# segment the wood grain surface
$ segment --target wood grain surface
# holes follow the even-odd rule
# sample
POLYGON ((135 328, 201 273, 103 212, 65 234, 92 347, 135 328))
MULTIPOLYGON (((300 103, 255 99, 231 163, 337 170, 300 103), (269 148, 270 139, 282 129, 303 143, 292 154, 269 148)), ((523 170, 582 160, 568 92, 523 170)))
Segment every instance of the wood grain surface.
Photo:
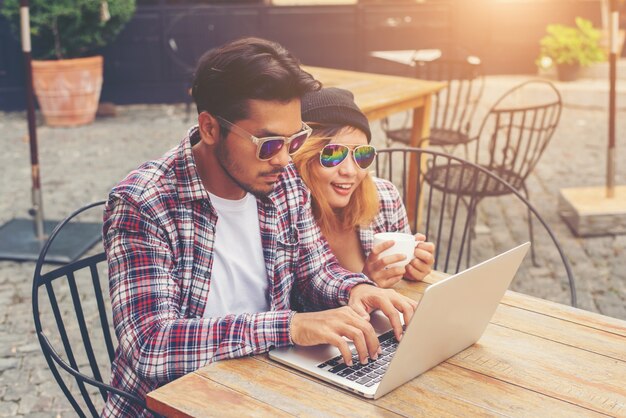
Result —
MULTIPOLYGON (((148 405, 167 416, 302 416, 306 417, 335 416, 357 417, 366 416, 429 416, 446 417, 471 416, 626 417, 626 322, 508 291, 479 342, 376 401, 365 399, 272 361, 265 355, 220 362, 204 367, 149 394, 148 405)), ((417 283, 403 281, 396 288, 402 293, 418 301, 427 286, 445 276, 435 272, 423 282, 417 283)))
MULTIPOLYGON (((626 322, 620 320, 508 291, 483 335, 477 343, 376 401, 368 400, 271 361, 264 355, 219 362, 206 366, 148 394, 147 402, 152 409, 167 416, 196 417, 219 416, 293 416, 314 417, 335 416, 350 417, 373 416, 427 416, 446 417, 473 416, 626 417, 626 322)), ((405 110, 414 109, 413 118, 412 145, 417 145, 421 139, 428 136, 430 96, 446 84, 406 78, 313 67, 305 67, 325 85, 344 88, 352 91, 358 104, 371 121, 405 110)), ((435 271, 421 283, 402 281, 395 287, 400 293, 419 301, 426 287, 446 276, 435 271)), ((419 167, 415 160, 411 166, 419 167)))
MULTIPOLYGON (((324 87, 338 87, 349 90, 354 94, 355 102, 371 121, 377 120, 394 113, 423 107, 426 100, 430 100, 431 95, 445 87, 447 83, 394 76, 359 72, 326 68, 305 66, 304 69, 309 72, 317 79, 323 83, 324 87)), ((429 126, 428 113, 424 115, 418 114, 416 132, 420 132, 424 121, 426 126, 429 126)))

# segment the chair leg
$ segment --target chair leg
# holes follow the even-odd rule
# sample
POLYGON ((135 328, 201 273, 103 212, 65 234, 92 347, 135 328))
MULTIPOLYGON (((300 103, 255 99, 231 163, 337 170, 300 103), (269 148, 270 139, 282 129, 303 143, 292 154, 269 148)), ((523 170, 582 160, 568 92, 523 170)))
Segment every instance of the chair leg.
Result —
POLYGON ((392 145, 393 141, 389 136, 387 133, 389 130, 389 121, 388 117, 386 117, 380 120, 380 124, 381 128, 385 134, 385 147, 389 149, 392 145))
POLYGON ((186 108, 185 113, 186 113, 186 117, 185 121, 188 122, 190 121, 191 117, 191 101, 188 100, 186 104, 186 108))
MULTIPOLYGON (((186 101, 185 114, 185 122, 188 123, 191 119, 192 104, 194 104, 192 92, 192 86, 187 84, 186 89, 186 98, 185 103, 186 101)), ((189 74, 193 74, 193 69, 188 67, 186 72, 189 74)))
MULTIPOLYGON (((473 233, 474 232, 470 231, 467 242, 466 262, 466 269, 469 268, 470 264, 471 253, 472 237, 473 233)), ((473 231, 473 226, 471 228, 473 231)))
POLYGON ((469 228, 467 236, 467 241, 466 264, 466 268, 470 268, 471 254, 472 245, 472 241, 476 236, 475 227, 476 227, 478 212, 478 202, 473 197, 467 205, 469 220, 469 228))
POLYGON ((476 234, 475 229, 477 222, 477 207, 478 205, 476 201, 473 205, 471 212, 470 225, 470 229, 468 234, 466 260, 466 269, 470 267, 471 256, 472 242, 473 238, 475 238, 476 234))
MULTIPOLYGON (((533 266, 538 267, 539 265, 536 259, 536 255, 534 247, 534 239, 532 219, 532 213, 530 209, 531 208, 527 208, 528 220, 529 237, 531 244, 531 257, 533 266)), ((525 184, 522 184, 522 190, 527 200, 530 201, 529 194, 525 184)))
MULTIPOLYGON (((464 227, 464 239, 461 244, 462 248, 459 249, 459 255, 457 261, 457 268, 455 272, 458 273, 459 269, 460 269, 463 256, 464 251, 465 252, 466 264, 466 268, 469 268, 469 266, 471 255, 471 245, 472 235, 474 232, 474 216, 473 214, 475 209, 473 199, 468 202, 464 197, 460 197, 461 202, 463 203, 466 208, 467 212, 467 219, 466 223, 464 227)), ((447 269, 447 263, 446 265, 446 271, 447 269)))

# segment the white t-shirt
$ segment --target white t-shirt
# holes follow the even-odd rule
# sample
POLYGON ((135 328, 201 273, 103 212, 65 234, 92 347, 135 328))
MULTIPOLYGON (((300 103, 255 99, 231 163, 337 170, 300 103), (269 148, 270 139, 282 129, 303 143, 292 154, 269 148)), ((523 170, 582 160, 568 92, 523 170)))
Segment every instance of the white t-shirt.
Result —
POLYGON ((248 192, 242 200, 227 200, 209 193, 210 198, 218 216, 216 227, 213 262, 208 300, 203 317, 222 317, 228 314, 257 313, 270 310, 268 287, 268 281, 261 240, 256 198, 248 192))

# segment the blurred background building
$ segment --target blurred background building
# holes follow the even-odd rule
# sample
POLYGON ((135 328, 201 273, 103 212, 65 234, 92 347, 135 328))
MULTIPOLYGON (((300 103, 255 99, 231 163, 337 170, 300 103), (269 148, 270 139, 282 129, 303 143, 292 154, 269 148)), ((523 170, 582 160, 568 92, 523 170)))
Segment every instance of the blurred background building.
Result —
MULTIPOLYGON (((537 70, 535 62, 539 52, 539 40, 545 33, 546 25, 552 23, 573 24, 575 16, 581 16, 592 21, 596 27, 603 27, 602 0, 250 0, 137 0, 137 10, 132 20, 115 42, 102 49, 105 60, 102 100, 119 104, 186 102, 190 75, 197 59, 204 51, 235 38, 253 35, 278 41, 292 51, 304 64, 402 75, 410 71, 407 66, 374 58, 370 51, 432 48, 447 44, 461 46, 482 59, 486 74, 534 74, 537 70)), ((19 43, 11 34, 6 21, 0 20, 0 110, 18 110, 24 108, 23 67, 19 43)), ((623 13, 620 27, 626 26, 623 13)))

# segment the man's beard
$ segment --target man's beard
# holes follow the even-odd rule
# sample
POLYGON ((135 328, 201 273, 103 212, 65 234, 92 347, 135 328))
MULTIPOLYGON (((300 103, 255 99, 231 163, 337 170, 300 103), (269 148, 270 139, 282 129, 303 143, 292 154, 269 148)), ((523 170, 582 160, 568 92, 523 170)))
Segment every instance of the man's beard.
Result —
MULTIPOLYGON (((243 190, 259 198, 263 198, 270 194, 274 190, 258 190, 252 185, 242 182, 236 178, 234 174, 242 171, 239 164, 234 162, 230 157, 230 153, 226 146, 225 141, 220 141, 216 146, 215 152, 218 162, 228 177, 243 190)), ((283 172, 282 168, 265 173, 259 173, 258 176, 269 175, 277 175, 283 172)))

